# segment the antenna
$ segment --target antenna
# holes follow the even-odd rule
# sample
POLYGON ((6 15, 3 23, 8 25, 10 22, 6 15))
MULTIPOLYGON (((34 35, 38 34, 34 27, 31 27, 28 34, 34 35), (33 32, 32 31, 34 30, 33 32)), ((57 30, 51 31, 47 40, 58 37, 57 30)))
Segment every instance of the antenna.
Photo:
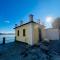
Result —
POLYGON ((37 22, 38 22, 39 25, 41 22, 39 18, 37 22))
POLYGON ((17 27, 17 24, 15 24, 15 27, 17 27))
POLYGON ((23 23, 23 20, 20 20, 20 25, 24 24, 23 23))

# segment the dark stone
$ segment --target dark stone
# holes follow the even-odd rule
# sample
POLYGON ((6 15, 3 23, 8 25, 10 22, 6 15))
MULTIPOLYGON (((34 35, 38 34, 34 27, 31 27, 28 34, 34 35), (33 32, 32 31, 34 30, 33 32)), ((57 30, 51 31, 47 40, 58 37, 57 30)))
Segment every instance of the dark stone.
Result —
POLYGON ((2 56, 2 53, 0 53, 0 56, 2 56))
POLYGON ((3 44, 5 44, 5 37, 3 37, 3 44))

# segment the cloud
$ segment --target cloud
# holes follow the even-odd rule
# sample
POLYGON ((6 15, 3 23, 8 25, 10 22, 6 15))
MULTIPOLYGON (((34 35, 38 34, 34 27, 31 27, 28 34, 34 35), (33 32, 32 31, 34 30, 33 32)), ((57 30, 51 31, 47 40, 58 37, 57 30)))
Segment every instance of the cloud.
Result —
POLYGON ((3 22, 7 23, 11 23, 10 22, 9 20, 7 20, 3 22))

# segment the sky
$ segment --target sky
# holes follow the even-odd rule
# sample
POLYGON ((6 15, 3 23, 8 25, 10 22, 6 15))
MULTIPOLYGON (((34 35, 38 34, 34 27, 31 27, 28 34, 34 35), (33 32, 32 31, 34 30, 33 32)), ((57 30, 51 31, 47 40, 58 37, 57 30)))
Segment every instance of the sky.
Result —
POLYGON ((29 16, 28 18, 29 14, 33 14, 34 16, 34 21, 38 21, 40 18, 40 20, 42 23, 43 24, 48 28, 52 27, 51 26, 52 19, 53 20, 55 19, 53 18, 60 17, 60 0, 0 0, 0 32, 14 32, 14 31, 13 27, 14 29, 15 25, 16 24, 20 25, 19 24, 22 19, 24 22, 27 22, 29 18, 29 16))

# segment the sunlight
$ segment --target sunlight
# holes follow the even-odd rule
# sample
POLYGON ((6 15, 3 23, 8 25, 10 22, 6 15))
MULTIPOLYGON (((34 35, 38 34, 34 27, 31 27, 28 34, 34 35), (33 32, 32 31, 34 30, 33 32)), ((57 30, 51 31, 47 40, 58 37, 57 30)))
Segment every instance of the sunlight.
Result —
POLYGON ((48 23, 52 23, 53 21, 53 17, 49 16, 46 17, 46 22, 48 23))

